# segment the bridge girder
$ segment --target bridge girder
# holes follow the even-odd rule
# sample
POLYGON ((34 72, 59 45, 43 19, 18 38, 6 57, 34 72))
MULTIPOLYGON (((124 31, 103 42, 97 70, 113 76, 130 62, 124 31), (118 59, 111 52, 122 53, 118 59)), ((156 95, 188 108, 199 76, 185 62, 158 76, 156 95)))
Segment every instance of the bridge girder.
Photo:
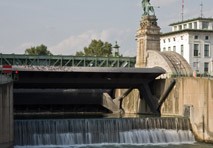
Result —
POLYGON ((0 65, 4 65, 23 66, 27 65, 32 66, 59 66, 78 67, 134 67, 136 62, 136 58, 132 57, 97 57, 81 56, 83 57, 77 56, 61 56, 57 55, 51 56, 33 56, 27 55, 7 54, 0 54, 0 65))

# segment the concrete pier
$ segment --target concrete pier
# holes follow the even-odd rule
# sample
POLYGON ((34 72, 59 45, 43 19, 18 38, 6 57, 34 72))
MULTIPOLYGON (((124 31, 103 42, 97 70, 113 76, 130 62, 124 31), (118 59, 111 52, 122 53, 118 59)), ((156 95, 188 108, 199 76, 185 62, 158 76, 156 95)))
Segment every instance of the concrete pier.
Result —
POLYGON ((14 134, 13 127, 13 84, 10 80, 10 82, 1 81, 0 84, 0 148, 8 148, 13 147, 13 132, 14 134))
MULTIPOLYGON (((185 117, 190 118, 192 129, 197 139, 197 140, 206 142, 213 143, 213 80, 205 78, 182 77, 176 79, 176 83, 172 90, 162 105, 161 110, 161 116, 185 117)), ((122 103, 122 107, 125 113, 152 114, 144 99, 140 97, 139 91, 135 89, 124 99, 122 103)), ((150 83, 151 90, 154 96, 159 99, 165 90, 166 90, 173 79, 171 78, 169 79, 163 79, 155 80, 151 85, 150 83)), ((117 90, 117 96, 126 90, 117 90)))

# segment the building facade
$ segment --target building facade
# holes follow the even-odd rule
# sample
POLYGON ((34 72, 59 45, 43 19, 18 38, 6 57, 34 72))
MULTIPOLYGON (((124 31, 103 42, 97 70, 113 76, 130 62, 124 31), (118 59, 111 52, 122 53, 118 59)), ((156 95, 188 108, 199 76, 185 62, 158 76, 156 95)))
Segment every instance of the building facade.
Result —
MULTIPOLYGON (((201 74, 205 73, 208 74, 213 75, 213 18, 194 18, 196 19, 192 19, 184 21, 171 24, 169 25, 172 27, 172 31, 161 35, 161 51, 173 51, 178 53, 183 56, 190 65, 193 70, 201 74)), ((178 63, 176 64, 180 64, 182 63, 178 63)))

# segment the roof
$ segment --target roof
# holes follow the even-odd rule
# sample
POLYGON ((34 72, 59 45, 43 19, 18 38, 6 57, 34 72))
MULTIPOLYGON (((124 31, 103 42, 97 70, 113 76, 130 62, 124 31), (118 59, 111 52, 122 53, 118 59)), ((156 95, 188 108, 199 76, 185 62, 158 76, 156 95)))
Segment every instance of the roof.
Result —
POLYGON ((206 32, 213 33, 213 30, 208 30, 194 29, 182 29, 184 30, 174 31, 160 34, 162 35, 160 36, 166 36, 176 34, 188 32, 206 32))
POLYGON ((115 48, 120 48, 120 47, 117 43, 117 41, 116 41, 114 46, 112 47, 115 48))
POLYGON ((195 18, 182 21, 170 24, 169 26, 172 26, 185 23, 194 21, 198 20, 203 21, 213 21, 213 18, 207 18, 197 17, 199 18, 195 18))

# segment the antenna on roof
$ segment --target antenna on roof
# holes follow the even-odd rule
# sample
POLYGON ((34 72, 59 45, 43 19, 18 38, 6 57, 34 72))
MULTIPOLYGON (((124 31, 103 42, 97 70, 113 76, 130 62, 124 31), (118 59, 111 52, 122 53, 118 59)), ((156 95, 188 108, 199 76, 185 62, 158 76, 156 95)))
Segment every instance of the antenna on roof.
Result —
POLYGON ((184 0, 182 0, 182 22, 184 19, 184 0))
POLYGON ((201 19, 203 16, 203 5, 202 1, 200 5, 201 7, 201 19))

